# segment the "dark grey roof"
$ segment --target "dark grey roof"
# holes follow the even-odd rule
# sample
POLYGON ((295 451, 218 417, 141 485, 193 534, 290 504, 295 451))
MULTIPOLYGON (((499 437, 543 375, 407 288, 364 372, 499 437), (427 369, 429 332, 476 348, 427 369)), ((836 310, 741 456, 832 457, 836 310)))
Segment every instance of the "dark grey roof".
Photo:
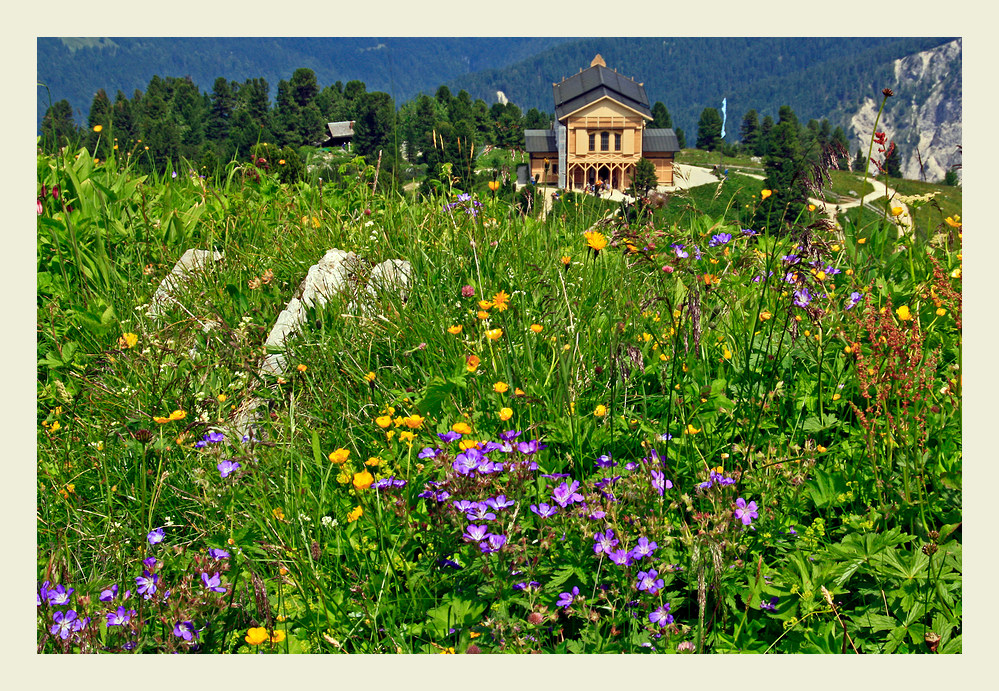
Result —
POLYGON ((553 86, 556 119, 560 120, 568 114, 603 97, 608 96, 652 119, 647 96, 642 85, 602 65, 594 65, 572 76, 553 86))
POLYGON ((643 153, 647 152, 651 153, 660 152, 675 152, 680 150, 678 139, 673 129, 656 128, 658 129, 644 129, 642 135, 642 143, 643 153))
POLYGON ((557 153, 557 147, 555 131, 551 129, 527 129, 525 132, 525 148, 528 153, 557 153))

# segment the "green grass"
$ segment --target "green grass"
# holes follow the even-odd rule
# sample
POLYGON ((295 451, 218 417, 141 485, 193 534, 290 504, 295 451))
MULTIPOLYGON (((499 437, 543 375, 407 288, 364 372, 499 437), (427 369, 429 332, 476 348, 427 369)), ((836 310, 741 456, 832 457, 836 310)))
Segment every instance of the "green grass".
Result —
POLYGON ((926 633, 940 634, 939 652, 961 652, 961 249, 909 243, 904 251, 873 217, 838 238, 819 230, 782 237, 741 233, 760 190, 744 177, 694 189, 637 222, 603 201, 565 194, 546 216, 481 193, 468 201, 372 194, 369 169, 355 160, 323 183, 282 184, 274 174, 237 163, 218 181, 167 175, 140 179, 120 161, 95 166, 86 152, 38 160, 38 454, 37 583, 75 588, 65 605, 54 595, 38 608, 38 648, 43 652, 378 653, 503 652, 665 653, 926 652, 926 633), (285 352, 288 370, 280 377, 259 374, 265 337, 310 267, 333 246, 359 255, 344 290, 313 310, 285 352), (225 259, 191 278, 159 319, 149 314, 150 299, 176 259, 189 247, 220 250, 225 259), (413 277, 405 291, 366 292, 373 265, 389 259, 409 260, 413 277), (63 637, 49 633, 70 606, 91 623, 63 637), (260 401, 252 439, 236 427, 237 411, 260 401), (118 627, 105 623, 118 604, 136 613, 118 627), (140 578, 159 578, 148 600, 135 594, 140 578), (639 544, 652 551, 631 565, 617 562, 639 544), (98 598, 114 583, 120 590, 111 603, 98 598))
POLYGON ((675 159, 677 163, 707 167, 718 165, 724 168, 738 168, 762 174, 762 164, 753 161, 750 155, 725 156, 720 152, 711 152, 692 148, 678 151, 675 159))

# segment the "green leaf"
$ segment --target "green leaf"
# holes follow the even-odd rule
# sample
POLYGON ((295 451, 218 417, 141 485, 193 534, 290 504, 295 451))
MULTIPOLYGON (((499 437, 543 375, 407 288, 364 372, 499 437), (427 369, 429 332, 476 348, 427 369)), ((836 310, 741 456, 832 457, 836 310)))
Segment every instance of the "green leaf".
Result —
POLYGON ((546 585, 546 589, 554 592, 560 589, 563 585, 574 573, 573 567, 569 566, 562 568, 554 574, 552 578, 546 585))
POLYGON ((488 605, 458 598, 454 598, 427 612, 427 620, 436 630, 437 636, 445 636, 451 628, 458 629, 466 628, 475 623, 487 609, 488 605))
POLYGON ((805 419, 802 425, 802 430, 806 432, 818 432, 835 426, 838 421, 837 416, 830 414, 821 416, 812 416, 805 419))
POLYGON ((422 399, 417 403, 417 407, 421 415, 434 417, 438 415, 445 400, 449 397, 456 387, 456 385, 453 379, 446 380, 436 375, 427 386, 426 391, 422 399))

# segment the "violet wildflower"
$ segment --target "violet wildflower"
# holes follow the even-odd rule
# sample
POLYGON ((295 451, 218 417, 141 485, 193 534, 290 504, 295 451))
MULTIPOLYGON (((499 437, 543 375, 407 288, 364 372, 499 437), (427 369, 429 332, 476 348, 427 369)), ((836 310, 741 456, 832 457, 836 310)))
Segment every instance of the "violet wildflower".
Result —
POLYGON ((117 596, 118 590, 118 585, 114 583, 111 587, 102 591, 99 596, 99 600, 102 602, 110 602, 117 596))
POLYGON ((522 454, 529 455, 533 454, 543 449, 547 448, 547 445, 542 445, 536 438, 527 442, 518 442, 517 447, 522 454))
POLYGON ((46 604, 50 604, 50 599, 49 595, 50 589, 50 581, 45 581, 41 586, 39 590, 36 594, 37 606, 41 606, 43 600, 46 604))
POLYGON ((155 574, 151 575, 149 572, 144 570, 143 575, 135 578, 138 593, 143 595, 144 599, 150 599, 156 591, 159 576, 155 574))
POLYGON ((464 534, 462 536, 465 540, 475 542, 485 539, 488 533, 488 526, 484 524, 482 525, 469 524, 466 529, 464 534))
POLYGON ((449 431, 445 433, 438 433, 438 437, 443 441, 447 443, 453 442, 461 438, 461 434, 453 431, 449 431))
POLYGON ((663 441, 668 441, 672 439, 672 435, 670 433, 666 432, 660 435, 659 434, 659 439, 663 441))
POLYGON ((617 462, 613 461, 610 454, 601 455, 594 463, 596 467, 612 467, 617 465, 617 462))
POLYGON ((684 245, 679 243, 674 243, 670 245, 675 251, 677 258, 686 258, 690 255, 687 252, 683 251, 684 245))
POLYGON ((570 503, 574 503, 583 501, 583 496, 577 492, 579 486, 579 482, 574 480, 571 485, 565 482, 560 485, 553 492, 552 498, 557 503, 564 508, 570 503))
POLYGON ((606 512, 598 509, 587 515, 588 519, 593 520, 601 520, 606 516, 606 512))
POLYGON ((507 441, 512 441, 519 437, 522 431, 510 430, 502 432, 498 435, 502 440, 507 441))
POLYGON ((540 475, 540 477, 548 479, 560 479, 572 477, 570 473, 548 473, 540 475))
POLYGON ((226 587, 221 585, 221 579, 220 574, 216 572, 209 577, 207 573, 201 573, 201 579, 205 588, 210 591, 218 593, 223 593, 227 592, 226 587))
POLYGON ((478 503, 470 500, 462 499, 452 502, 453 507, 460 512, 466 512, 474 508, 478 503))
POLYGON ((709 242, 708 246, 711 247, 727 244, 732 238, 732 235, 729 233, 720 233, 712 236, 711 240, 709 242))
POLYGON ((540 588, 540 583, 536 581, 531 581, 529 582, 524 582, 516 584, 513 587, 514 590, 536 590, 540 588))
POLYGON ((618 549, 607 553, 608 558, 617 565, 623 566, 627 566, 632 563, 632 559, 630 551, 623 548, 618 549))
POLYGON ((193 621, 183 621, 177 623, 174 628, 173 631, 174 636, 181 638, 188 642, 189 642, 198 637, 199 633, 194 627, 193 621))
POLYGON ((496 514, 489 511, 489 507, 484 503, 477 502, 473 509, 466 513, 467 520, 472 521, 480 521, 484 520, 491 521, 496 519, 496 514))
POLYGON ((105 614, 108 627, 125 625, 129 623, 132 616, 135 616, 136 612, 135 610, 126 610, 124 606, 120 606, 114 611, 105 614))
POLYGON ((772 612, 776 612, 776 606, 779 599, 776 595, 770 599, 770 602, 765 601, 761 601, 760 605, 760 609, 765 611, 772 612))
POLYGON ((504 494, 501 494, 494 498, 490 498, 485 501, 486 505, 496 510, 501 510, 515 505, 517 503, 512 500, 508 500, 504 494))
POLYGON ((674 486, 671 481, 665 479, 664 473, 655 469, 651 469, 652 485, 657 491, 660 496, 663 496, 666 489, 670 489, 674 486))
POLYGON ((63 640, 67 639, 72 631, 76 630, 76 626, 74 621, 78 616, 76 611, 71 609, 65 612, 60 611, 56 611, 53 616, 53 623, 50 628, 50 634, 57 635, 63 640))
POLYGON ((659 590, 663 588, 665 584, 663 579, 657 578, 658 573, 655 569, 651 569, 647 572, 641 571, 638 574, 638 581, 635 587, 641 591, 646 591, 652 595, 656 594, 659 590))
POLYGON ((157 561, 155 557, 149 557, 143 560, 144 566, 148 569, 152 569, 156 567, 157 561))
POLYGON ((556 606, 562 607, 566 609, 571 606, 576 598, 580 596, 579 588, 574 586, 571 592, 566 592, 560 593, 559 598, 556 603, 556 606))
POLYGON ((221 479, 225 479, 242 466, 239 463, 229 459, 226 459, 217 464, 217 469, 219 470, 221 479))
POLYGON ((154 530, 147 534, 147 539, 150 545, 155 545, 161 543, 165 538, 165 533, 162 527, 154 530))
POLYGON ((419 452, 418 457, 420 459, 434 458, 438 456, 443 451, 438 448, 425 447, 419 452))
POLYGON ((230 554, 227 550, 213 548, 209 550, 209 554, 212 558, 217 559, 226 559, 230 558, 230 554))
POLYGON ((479 543, 480 551, 485 554, 492 553, 500 550, 506 542, 508 538, 504 535, 491 534, 487 534, 486 539, 479 543))
POLYGON ((862 299, 862 294, 855 291, 851 293, 848 303, 844 309, 849 310, 856 306, 862 299))
POLYGON ((747 526, 751 524, 753 519, 758 517, 756 501, 752 501, 748 503, 741 497, 736 500, 735 518, 741 520, 743 524, 747 526))
POLYGON ((666 603, 652 611, 649 615, 649 619, 651 623, 656 624, 663 628, 672 623, 674 619, 672 614, 668 613, 671 607, 670 603, 666 603))
POLYGON ((613 548, 620 542, 614 536, 613 530, 609 528, 603 533, 598 532, 594 534, 594 544, 593 549, 596 554, 604 553, 609 555, 613 548))
POLYGON ((802 287, 801 289, 794 292, 794 296, 793 305, 804 308, 811 302, 812 297, 807 287, 802 287))
POLYGON ((650 542, 647 537, 639 537, 636 545, 631 552, 631 556, 634 561, 637 561, 645 557, 651 557, 658 546, 656 542, 650 542))
POLYGON ((544 502, 537 504, 530 504, 530 510, 541 518, 547 518, 555 515, 558 511, 557 507, 544 502))
POLYGON ((54 588, 50 588, 47 592, 49 606, 61 606, 69 604, 70 598, 75 589, 71 588, 65 588, 61 583, 54 588))

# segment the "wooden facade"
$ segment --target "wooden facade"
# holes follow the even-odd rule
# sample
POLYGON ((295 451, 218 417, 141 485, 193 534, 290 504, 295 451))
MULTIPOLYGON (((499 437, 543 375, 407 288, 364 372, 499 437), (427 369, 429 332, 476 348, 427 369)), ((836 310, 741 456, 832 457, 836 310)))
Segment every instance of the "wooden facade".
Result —
POLYGON ((652 119, 643 85, 606 68, 604 61, 598 54, 587 70, 554 85, 557 126, 561 131, 528 130, 525 135, 532 179, 574 190, 584 190, 589 186, 602 184, 618 190, 625 190, 632 182, 637 161, 644 156, 655 164, 659 185, 673 185, 673 158, 678 148, 673 130, 645 128, 652 119), (543 175, 547 159, 549 175, 543 175))

